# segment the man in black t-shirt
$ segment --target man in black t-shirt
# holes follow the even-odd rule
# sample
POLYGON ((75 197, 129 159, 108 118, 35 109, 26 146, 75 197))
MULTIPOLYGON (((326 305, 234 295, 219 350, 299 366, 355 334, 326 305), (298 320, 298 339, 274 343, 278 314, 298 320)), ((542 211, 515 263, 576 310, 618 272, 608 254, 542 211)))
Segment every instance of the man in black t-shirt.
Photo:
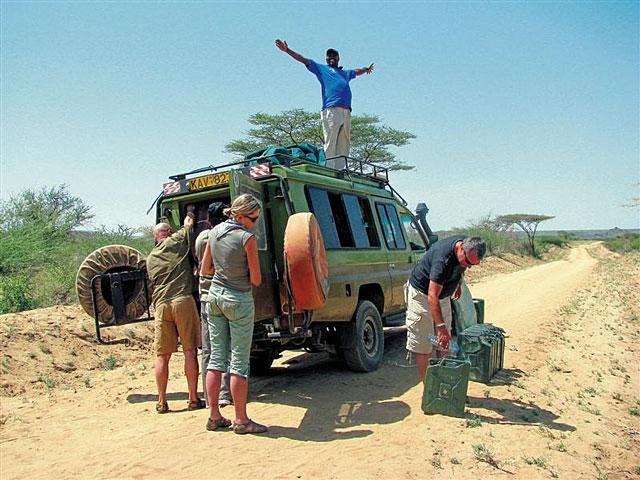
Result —
POLYGON ((478 237, 452 236, 435 243, 415 267, 406 286, 407 302, 406 324, 407 328, 407 350, 416 355, 416 363, 422 380, 425 381, 427 364, 432 352, 432 346, 428 338, 437 332, 438 342, 445 350, 449 347, 451 322, 449 298, 458 299, 460 295, 460 281, 466 269, 478 264, 486 254, 486 243, 478 237), (445 305, 448 310, 444 316, 442 305, 445 305))

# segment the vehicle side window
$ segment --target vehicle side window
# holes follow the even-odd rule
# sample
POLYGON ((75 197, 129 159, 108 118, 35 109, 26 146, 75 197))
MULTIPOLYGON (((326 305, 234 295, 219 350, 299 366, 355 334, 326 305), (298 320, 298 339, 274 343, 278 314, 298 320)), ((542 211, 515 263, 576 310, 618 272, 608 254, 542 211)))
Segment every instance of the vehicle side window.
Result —
POLYGON ((311 210, 315 214, 323 234, 326 248, 379 248, 380 244, 371 207, 366 198, 351 194, 329 191, 315 187, 307 187, 311 210))
POLYGON ((380 204, 376 204, 376 207, 385 238, 386 245, 390 249, 396 248, 392 229, 391 224, 386 211, 384 205, 380 204))
POLYGON ((327 192, 331 208, 341 247, 355 247, 355 243, 351 231, 349 220, 344 204, 339 193, 327 192))
POLYGON ((364 223, 364 227, 371 247, 380 247, 380 242, 377 231, 375 223, 371 209, 370 204, 368 200, 364 198, 358 197, 358 200, 362 214, 364 223))
POLYGON ((349 194, 343 194, 342 197, 347 213, 351 229, 353 233, 356 248, 362 248, 379 247, 379 242, 374 225, 370 207, 366 199, 349 194))
POLYGON ((333 216, 332 211, 327 192, 323 190, 315 188, 309 188, 308 191, 311 204, 311 208, 318 221, 324 239, 325 247, 328 248, 337 248, 341 246, 333 216))
POLYGON ((406 233, 407 233, 409 242, 412 250, 425 250, 426 248, 425 244, 420 234, 413 218, 409 215, 403 214, 401 218, 406 233))
POLYGON ((381 224, 384 232, 386 244, 389 249, 406 249, 406 243, 395 206, 391 204, 376 204, 376 207, 381 224))
POLYGON ((394 205, 388 204, 386 206, 387 214, 389 218, 394 235, 397 250, 398 249, 406 249, 406 244, 403 232, 399 220, 397 211, 394 205))

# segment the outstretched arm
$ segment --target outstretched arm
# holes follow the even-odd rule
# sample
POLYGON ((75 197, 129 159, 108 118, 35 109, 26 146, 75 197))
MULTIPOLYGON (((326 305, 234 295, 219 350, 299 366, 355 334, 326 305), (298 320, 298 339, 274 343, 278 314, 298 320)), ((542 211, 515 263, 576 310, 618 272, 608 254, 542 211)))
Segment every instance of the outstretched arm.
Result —
POLYGON ((357 76, 359 76, 366 73, 367 74, 371 74, 373 71, 374 67, 374 63, 373 63, 366 67, 355 69, 356 75, 357 76))
POLYGON ((310 63, 310 60, 295 52, 288 47, 287 42, 276 38, 275 44, 277 48, 286 53, 296 60, 302 63, 306 66, 310 63))

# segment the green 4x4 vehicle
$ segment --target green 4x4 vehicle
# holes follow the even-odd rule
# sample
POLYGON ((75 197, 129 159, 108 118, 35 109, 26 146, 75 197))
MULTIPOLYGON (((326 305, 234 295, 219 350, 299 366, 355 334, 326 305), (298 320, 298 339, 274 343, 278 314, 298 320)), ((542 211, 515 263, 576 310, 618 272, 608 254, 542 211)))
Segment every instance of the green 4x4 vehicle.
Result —
POLYGON ((370 371, 379 368, 384 352, 384 327, 404 325, 405 314, 404 286, 413 268, 435 237, 424 219, 428 210, 424 204, 419 204, 417 217, 406 207, 406 203, 389 183, 387 169, 351 159, 349 168, 338 171, 307 160, 280 154, 275 157, 261 156, 216 167, 211 166, 170 177, 156 203, 156 220, 169 223, 174 231, 181 226, 188 207, 195 208, 194 238, 207 227, 207 208, 214 200, 229 204, 238 195, 249 193, 261 200, 262 213, 253 231, 257 237, 262 278, 261 286, 253 290, 256 310, 251 365, 252 373, 264 373, 283 349, 304 349, 311 352, 327 351, 342 359, 351 370, 370 371), (284 241, 289 218, 300 212, 312 212, 322 235, 328 268, 328 293, 323 306, 314 310, 296 311, 287 280, 284 241))

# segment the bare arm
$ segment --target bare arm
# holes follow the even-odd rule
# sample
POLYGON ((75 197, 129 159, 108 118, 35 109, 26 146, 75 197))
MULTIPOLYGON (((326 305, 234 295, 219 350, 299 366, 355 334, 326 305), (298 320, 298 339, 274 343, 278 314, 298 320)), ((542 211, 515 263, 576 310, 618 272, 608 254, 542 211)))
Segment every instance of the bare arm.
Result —
POLYGON ((213 276, 215 272, 215 269, 212 261, 212 257, 209 242, 207 242, 205 248, 202 259, 200 265, 200 274, 203 276, 213 276))
POLYGON ((355 69, 356 75, 357 76, 359 76, 363 74, 370 74, 373 72, 374 68, 374 62, 367 67, 359 68, 355 69))
POLYGON ((439 296, 442 290, 443 285, 430 280, 428 292, 428 301, 435 327, 435 330, 438 338, 438 342, 443 348, 448 348, 450 337, 444 321, 440 305, 439 296))
POLYGON ((302 63, 306 66, 310 63, 310 60, 306 58, 294 51, 289 48, 286 41, 283 41, 279 39, 276 39, 275 43, 278 49, 286 53, 296 60, 302 63))
POLYGON ((184 222, 184 227, 189 230, 193 228, 195 215, 194 214, 195 207, 192 205, 188 205, 187 208, 187 214, 185 215, 184 222))
POLYGON ((257 243, 256 237, 252 236, 247 242, 244 247, 246 252, 251 284, 256 287, 260 286, 261 282, 261 273, 258 254, 257 243))
POLYGON ((459 282, 452 296, 451 297, 452 300, 457 300, 460 298, 461 294, 461 282, 459 282))

